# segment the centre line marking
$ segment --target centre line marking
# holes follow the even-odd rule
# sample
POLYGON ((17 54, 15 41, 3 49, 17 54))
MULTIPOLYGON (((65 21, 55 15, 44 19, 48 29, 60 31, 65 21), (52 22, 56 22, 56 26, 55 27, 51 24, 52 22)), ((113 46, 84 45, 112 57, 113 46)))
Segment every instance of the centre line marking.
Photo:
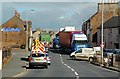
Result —
POLYGON ((60 53, 61 62, 68 68, 72 71, 73 71, 76 76, 76 79, 79 79, 79 75, 78 74, 73 68, 69 66, 64 62, 61 54, 60 53))

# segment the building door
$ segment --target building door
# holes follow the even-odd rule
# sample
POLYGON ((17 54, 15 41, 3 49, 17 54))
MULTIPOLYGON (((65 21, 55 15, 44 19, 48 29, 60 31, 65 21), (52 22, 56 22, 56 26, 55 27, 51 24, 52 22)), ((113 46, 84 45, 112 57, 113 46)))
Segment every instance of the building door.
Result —
POLYGON ((114 45, 115 49, 119 49, 119 43, 114 43, 114 45))

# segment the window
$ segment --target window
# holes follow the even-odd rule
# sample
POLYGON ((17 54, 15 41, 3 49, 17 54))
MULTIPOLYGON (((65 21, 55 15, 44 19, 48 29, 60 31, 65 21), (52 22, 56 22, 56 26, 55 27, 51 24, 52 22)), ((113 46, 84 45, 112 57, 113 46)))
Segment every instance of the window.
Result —
POLYGON ((97 42, 97 32, 93 35, 92 39, 93 37, 92 42, 97 42))
POLYGON ((120 27, 119 25, 118 32, 120 35, 120 27))
POLYGON ((112 33, 112 28, 109 29, 110 33, 112 33))
POLYGON ((27 26, 25 24, 24 26, 24 31, 28 30, 27 29, 27 26))
POLYGON ((82 53, 82 49, 75 52, 76 53, 82 53))
POLYGON ((34 53, 36 54, 32 54, 32 57, 44 57, 46 55, 44 54, 34 53))

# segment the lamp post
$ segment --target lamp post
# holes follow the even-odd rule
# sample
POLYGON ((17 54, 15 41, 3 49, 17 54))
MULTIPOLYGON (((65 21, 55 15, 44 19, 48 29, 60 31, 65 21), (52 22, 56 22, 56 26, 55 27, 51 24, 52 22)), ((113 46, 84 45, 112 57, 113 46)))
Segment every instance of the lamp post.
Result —
POLYGON ((103 66, 103 46, 104 48, 103 41, 103 29, 104 17, 104 0, 102 0, 102 22, 101 35, 101 66, 103 66))
POLYGON ((26 10, 26 23, 25 21, 26 25, 26 50, 28 50, 28 19, 27 14, 28 14, 26 10))
POLYGON ((28 12, 35 11, 33 10, 29 10, 27 11, 26 12, 26 47, 27 51, 29 49, 31 49, 32 37, 32 28, 30 28, 30 37, 28 39, 28 30, 29 24, 28 20, 29 22, 28 17, 28 12), (29 43, 28 42, 29 39, 29 43), (29 44, 29 46, 27 45, 29 44))

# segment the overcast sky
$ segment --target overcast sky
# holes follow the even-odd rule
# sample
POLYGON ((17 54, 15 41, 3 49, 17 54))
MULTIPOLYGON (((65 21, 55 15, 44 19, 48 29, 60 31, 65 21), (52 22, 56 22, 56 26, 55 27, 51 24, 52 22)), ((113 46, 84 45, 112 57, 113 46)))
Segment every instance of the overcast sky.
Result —
POLYGON ((10 2, 7 0, 2 1, 2 23, 6 22, 9 19, 14 15, 14 11, 17 10, 21 15, 21 19, 26 20, 31 20, 33 28, 37 28, 38 27, 43 29, 47 29, 58 30, 62 27, 69 26, 75 26, 79 31, 81 28, 81 26, 83 22, 83 20, 88 20, 91 16, 97 12, 97 5, 98 1, 96 0, 63 0, 65 1, 59 0, 52 0, 50 3, 50 0, 44 0, 44 2, 41 0, 34 0, 34 2, 26 2, 21 2, 16 2, 16 0, 11 0, 11 2, 10 2), (34 10, 35 11, 30 11, 30 10, 34 10))

